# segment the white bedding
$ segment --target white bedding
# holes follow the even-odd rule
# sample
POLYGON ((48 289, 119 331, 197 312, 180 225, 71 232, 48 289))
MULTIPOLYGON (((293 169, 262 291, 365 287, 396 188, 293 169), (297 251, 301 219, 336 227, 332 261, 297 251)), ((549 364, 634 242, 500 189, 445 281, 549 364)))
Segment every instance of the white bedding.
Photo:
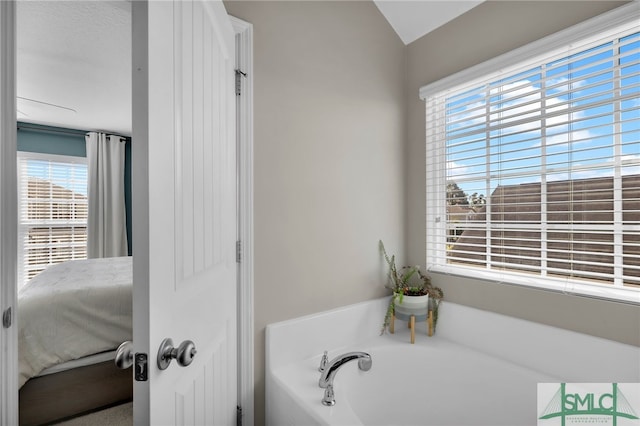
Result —
POLYGON ((116 348, 123 342, 132 339, 132 257, 127 257, 70 261, 50 267, 35 277, 19 290, 18 297, 19 368, 20 372, 20 387, 30 378, 39 374, 42 370, 64 362, 116 348))

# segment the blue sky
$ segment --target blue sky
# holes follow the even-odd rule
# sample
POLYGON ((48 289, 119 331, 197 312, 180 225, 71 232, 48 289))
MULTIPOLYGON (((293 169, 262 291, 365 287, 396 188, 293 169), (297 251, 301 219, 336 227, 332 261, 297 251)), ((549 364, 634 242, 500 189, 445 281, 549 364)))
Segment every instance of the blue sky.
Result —
POLYGON ((618 47, 610 42, 548 63, 447 98, 447 180, 455 181, 467 194, 492 192, 499 185, 539 182, 545 169, 548 181, 612 176, 615 163, 619 164, 623 175, 640 174, 640 32, 620 39, 618 47), (614 66, 619 59, 621 66, 619 88, 614 87, 614 66), (622 100, 616 104, 609 102, 617 89, 622 100), (484 122, 488 114, 495 126, 487 131, 484 122), (620 127, 616 128, 614 123, 618 106, 620 110, 620 127), (487 188, 487 156, 489 156, 491 179, 487 188), (541 161, 542 153, 546 153, 547 162, 541 161), (619 131, 619 146, 614 142, 619 131), (616 148, 620 151, 616 160, 616 148), (547 117, 541 117, 543 110, 547 117))
POLYGON ((33 177, 50 181, 54 184, 87 196, 87 167, 85 164, 75 163, 71 168, 68 164, 51 162, 33 159, 29 159, 27 163, 27 175, 33 177))

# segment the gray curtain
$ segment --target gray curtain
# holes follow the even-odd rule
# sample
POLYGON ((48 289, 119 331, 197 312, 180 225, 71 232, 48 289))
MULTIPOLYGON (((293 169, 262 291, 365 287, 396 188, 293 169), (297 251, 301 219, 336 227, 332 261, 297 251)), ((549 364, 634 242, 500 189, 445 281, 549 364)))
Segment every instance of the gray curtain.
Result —
POLYGON ((94 132, 90 132, 85 135, 88 166, 88 243, 88 258, 113 257, 124 256, 128 254, 126 227, 126 218, 124 188, 124 169, 125 141, 123 137, 94 132))

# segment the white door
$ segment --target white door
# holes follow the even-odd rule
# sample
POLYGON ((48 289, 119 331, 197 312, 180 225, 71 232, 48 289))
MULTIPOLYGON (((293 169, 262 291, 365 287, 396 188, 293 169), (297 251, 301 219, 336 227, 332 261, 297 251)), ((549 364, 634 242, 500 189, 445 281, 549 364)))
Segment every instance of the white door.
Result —
POLYGON ((235 256, 236 221, 236 169, 235 152, 234 31, 221 1, 133 1, 133 162, 134 335, 134 352, 148 355, 148 379, 134 382, 134 424, 164 424, 227 425, 235 424, 237 393, 236 261, 235 256), (189 339, 197 350, 190 365, 182 366, 174 359, 164 371, 157 366, 158 349, 165 338, 171 338, 176 347, 189 339))

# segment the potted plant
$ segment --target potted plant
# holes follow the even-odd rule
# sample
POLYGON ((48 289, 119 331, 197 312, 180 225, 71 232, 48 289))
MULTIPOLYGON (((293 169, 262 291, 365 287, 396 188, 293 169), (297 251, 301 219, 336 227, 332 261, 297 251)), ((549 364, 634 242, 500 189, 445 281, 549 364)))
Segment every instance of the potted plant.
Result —
POLYGON ((393 294, 390 299, 388 307, 386 311, 381 331, 381 335, 387 330, 390 324, 391 318, 396 312, 406 316, 415 315, 426 315, 430 309, 432 310, 433 324, 434 331, 437 320, 439 304, 443 297, 443 292, 441 288, 432 285, 430 277, 422 272, 419 266, 405 266, 398 269, 395 260, 395 255, 389 256, 386 251, 383 242, 379 242, 380 249, 389 268, 388 276, 388 280, 385 287, 391 289, 393 294))

